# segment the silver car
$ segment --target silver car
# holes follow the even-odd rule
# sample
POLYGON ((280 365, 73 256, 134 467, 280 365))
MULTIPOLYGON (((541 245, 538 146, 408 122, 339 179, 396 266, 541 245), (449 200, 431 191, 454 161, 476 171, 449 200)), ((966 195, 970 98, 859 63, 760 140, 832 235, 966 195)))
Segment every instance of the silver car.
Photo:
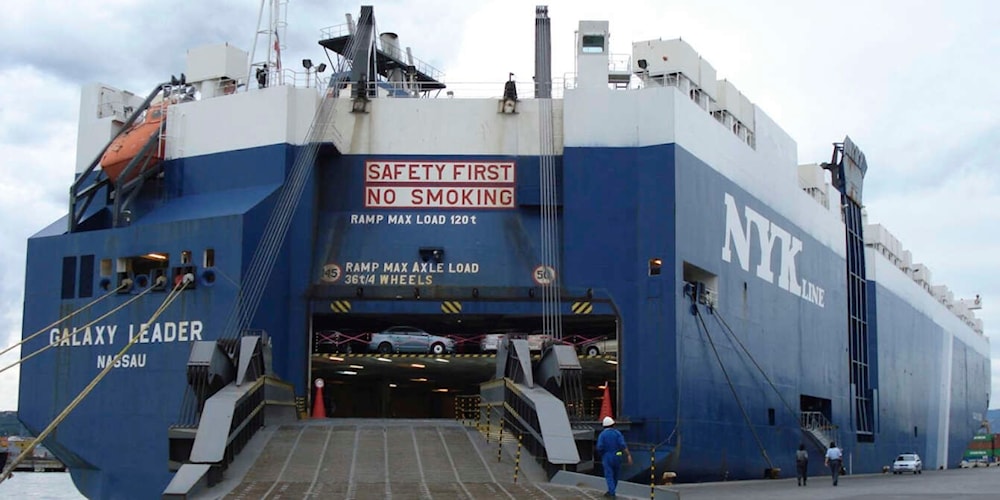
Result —
POLYGON ((393 353, 423 353, 442 354, 455 352, 455 341, 445 337, 432 335, 421 329, 410 326, 394 326, 373 334, 368 345, 368 350, 384 354, 393 353))
POLYGON ((618 351, 618 340, 614 338, 609 339, 595 340, 584 344, 579 347, 580 352, 589 356, 608 355, 617 355, 618 351))

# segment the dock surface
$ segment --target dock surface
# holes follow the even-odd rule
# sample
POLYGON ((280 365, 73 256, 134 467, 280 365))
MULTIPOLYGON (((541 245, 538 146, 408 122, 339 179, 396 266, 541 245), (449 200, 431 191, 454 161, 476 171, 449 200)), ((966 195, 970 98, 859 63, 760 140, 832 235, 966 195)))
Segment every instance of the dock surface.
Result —
POLYGON ((864 500, 901 500, 905 499, 934 500, 956 499, 961 500, 976 500, 1000 498, 1000 467, 939 470, 925 471, 921 474, 869 474, 841 476, 836 487, 832 486, 831 476, 813 476, 808 479, 807 486, 799 488, 794 477, 785 479, 739 481, 676 485, 670 488, 683 500, 790 499, 829 500, 839 499, 864 500))
MULTIPOLYGON (((501 453, 495 437, 488 443, 482 432, 449 420, 321 419, 265 428, 244 450, 226 472, 224 482, 191 498, 203 500, 382 499, 408 500, 459 499, 537 499, 542 500, 603 499, 603 478, 582 476, 556 484, 550 483, 541 467, 526 455, 518 465, 518 480, 514 483, 515 449, 508 439, 501 453)), ((870 474, 841 476, 835 488, 829 476, 811 476, 806 487, 797 486, 795 478, 737 481, 656 486, 655 499, 708 500, 785 499, 918 500, 1000 498, 1000 467, 934 470, 917 475, 870 474)), ((618 499, 651 499, 649 485, 620 484, 618 499)))

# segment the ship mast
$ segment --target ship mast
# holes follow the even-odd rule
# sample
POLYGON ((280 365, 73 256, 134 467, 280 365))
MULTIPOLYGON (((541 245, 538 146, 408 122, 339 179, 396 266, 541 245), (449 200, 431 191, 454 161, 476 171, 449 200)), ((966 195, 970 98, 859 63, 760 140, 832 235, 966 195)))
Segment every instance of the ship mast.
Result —
POLYGON ((283 81, 281 61, 281 54, 286 48, 284 41, 287 28, 287 10, 288 0, 261 0, 256 31, 251 46, 249 73, 247 79, 247 88, 262 88, 275 85, 282 85, 283 81), (257 50, 263 41, 263 46, 258 59, 257 50))

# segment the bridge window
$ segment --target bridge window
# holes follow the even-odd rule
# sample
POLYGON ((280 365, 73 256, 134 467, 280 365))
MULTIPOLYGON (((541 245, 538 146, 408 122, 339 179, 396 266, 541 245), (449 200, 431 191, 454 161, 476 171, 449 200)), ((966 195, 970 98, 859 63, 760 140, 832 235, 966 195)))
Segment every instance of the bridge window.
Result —
POLYGON ((601 35, 584 35, 582 38, 582 53, 604 53, 604 37, 601 35))
POLYGON ((214 261, 215 257, 214 253, 214 249, 210 248, 204 251, 204 266, 202 267, 209 268, 214 267, 214 261))
POLYGON ((100 275, 103 277, 108 277, 112 275, 112 259, 101 259, 100 264, 100 275))
POLYGON ((775 409, 773 408, 768 408, 768 421, 770 426, 775 426, 776 424, 776 420, 775 409))

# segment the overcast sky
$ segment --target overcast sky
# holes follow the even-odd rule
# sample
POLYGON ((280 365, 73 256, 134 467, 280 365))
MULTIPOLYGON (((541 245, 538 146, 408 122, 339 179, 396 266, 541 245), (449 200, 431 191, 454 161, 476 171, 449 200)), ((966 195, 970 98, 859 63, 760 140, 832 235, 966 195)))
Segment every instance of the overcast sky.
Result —
MULTIPOLYGON (((629 53, 632 40, 683 38, 797 141, 800 163, 828 161, 832 143, 849 134, 866 154, 869 167, 864 194, 870 222, 883 223, 933 274, 933 283, 948 285, 957 297, 983 296, 986 334, 1000 332, 1000 98, 1000 3, 988 1, 829 0, 563 1, 548 2, 553 34, 554 77, 573 72, 573 33, 580 19, 610 20, 612 53, 629 53)), ((0 345, 9 346, 20 340, 26 238, 66 213, 68 189, 74 170, 80 85, 97 81, 145 95, 155 84, 183 71, 186 49, 224 41, 249 50, 257 29, 258 0, 167 2, 147 0, 35 0, 6 3, 0 21, 0 168, 0 260, 0 345)), ((543 2, 519 0, 485 1, 379 1, 374 8, 378 31, 396 31, 402 45, 412 47, 415 56, 446 72, 446 82, 497 82, 497 95, 509 71, 527 83, 533 74, 534 6, 543 2)), ((301 58, 326 59, 316 42, 321 28, 343 23, 347 11, 357 18, 361 4, 318 0, 289 0, 285 66, 297 67, 301 58)), ((0 374, 0 410, 17 409, 17 369, 0 374)), ((993 342, 993 407, 1000 407, 1000 342, 993 342)), ((0 358, 2 367, 17 360, 17 350, 0 358)))

